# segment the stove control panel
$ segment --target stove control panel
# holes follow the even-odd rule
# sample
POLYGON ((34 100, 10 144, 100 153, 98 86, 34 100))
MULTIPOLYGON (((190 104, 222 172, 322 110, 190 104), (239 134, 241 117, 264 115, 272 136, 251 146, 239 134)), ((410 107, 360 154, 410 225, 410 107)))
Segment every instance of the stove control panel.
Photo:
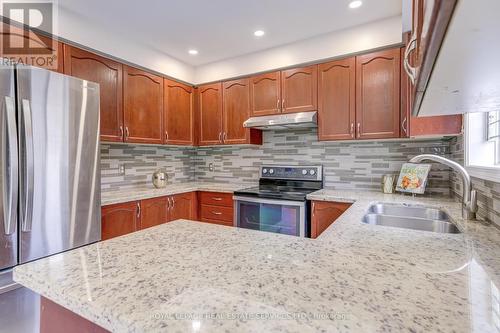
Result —
POLYGON ((309 180, 322 181, 322 166, 279 166, 267 165, 260 168, 260 178, 282 179, 303 180, 309 180))

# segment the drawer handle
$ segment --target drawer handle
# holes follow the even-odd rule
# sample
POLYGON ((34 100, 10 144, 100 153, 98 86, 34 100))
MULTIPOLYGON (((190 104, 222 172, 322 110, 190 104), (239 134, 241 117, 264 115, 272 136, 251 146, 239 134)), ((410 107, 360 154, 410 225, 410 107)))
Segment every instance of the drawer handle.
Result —
POLYGON ((211 211, 212 214, 215 215, 222 215, 222 212, 211 211))
POLYGON ((212 200, 218 201, 222 201, 222 198, 218 197, 212 197, 212 200))

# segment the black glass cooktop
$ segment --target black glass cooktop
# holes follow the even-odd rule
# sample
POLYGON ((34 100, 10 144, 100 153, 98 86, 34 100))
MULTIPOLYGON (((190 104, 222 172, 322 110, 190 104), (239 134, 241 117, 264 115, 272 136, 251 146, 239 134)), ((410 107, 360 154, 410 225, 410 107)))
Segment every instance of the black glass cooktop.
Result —
POLYGON ((261 180, 260 185, 258 186, 245 189, 234 192, 234 195, 239 196, 243 196, 274 199, 279 200, 302 201, 306 201, 306 195, 322 188, 322 182, 299 182, 295 181, 267 182, 261 180))

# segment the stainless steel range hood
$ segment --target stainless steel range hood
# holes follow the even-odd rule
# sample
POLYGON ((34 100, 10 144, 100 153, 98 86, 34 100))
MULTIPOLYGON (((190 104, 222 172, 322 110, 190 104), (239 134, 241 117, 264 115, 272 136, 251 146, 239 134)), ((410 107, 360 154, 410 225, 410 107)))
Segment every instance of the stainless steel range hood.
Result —
POLYGON ((253 128, 265 130, 281 130, 301 128, 313 128, 317 127, 317 112, 315 111, 313 112, 305 112, 264 116, 254 117, 250 118, 243 123, 243 126, 247 128, 253 128))

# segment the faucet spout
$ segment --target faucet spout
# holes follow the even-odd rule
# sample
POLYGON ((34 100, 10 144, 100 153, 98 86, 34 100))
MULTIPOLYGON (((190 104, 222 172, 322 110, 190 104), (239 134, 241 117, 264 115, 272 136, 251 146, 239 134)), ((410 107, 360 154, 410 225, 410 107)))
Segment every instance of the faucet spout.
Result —
POLYGON ((468 220, 472 220, 476 218, 477 206, 477 200, 476 191, 472 189, 472 184, 470 176, 466 170, 466 169, 456 162, 438 155, 428 154, 423 154, 414 157, 408 161, 411 163, 420 163, 425 160, 429 160, 443 164, 451 168, 459 174, 462 180, 463 185, 462 186, 463 190, 462 201, 462 217, 468 220))

